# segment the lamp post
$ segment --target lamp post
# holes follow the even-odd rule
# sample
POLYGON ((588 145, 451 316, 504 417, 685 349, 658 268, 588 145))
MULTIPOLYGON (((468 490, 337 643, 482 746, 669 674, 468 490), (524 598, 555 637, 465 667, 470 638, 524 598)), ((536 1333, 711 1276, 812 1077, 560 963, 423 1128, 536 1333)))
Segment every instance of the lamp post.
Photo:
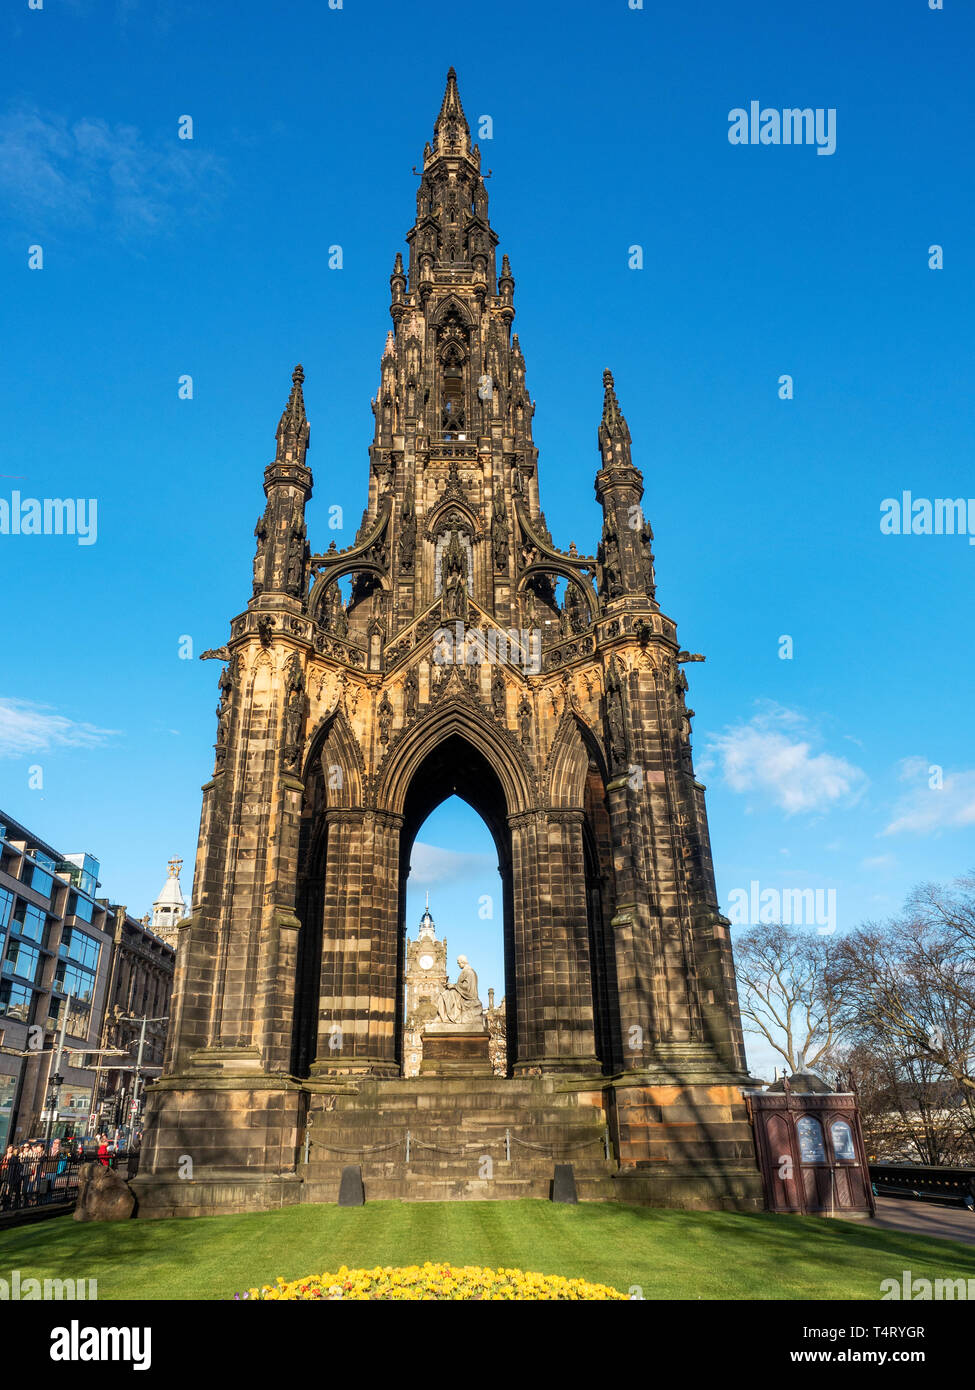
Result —
POLYGON ((132 1087, 132 1095, 128 1119, 129 1123, 123 1127, 131 1132, 135 1131, 135 1120, 139 1109, 140 1099, 140 1084, 142 1079, 143 1061, 147 1023, 163 1023, 168 1021, 168 1015, 153 1018, 125 1016, 124 1022, 140 1023, 139 1042, 132 1087))
POLYGON ((53 1074, 49 1076, 48 1113, 45 1138, 45 1149, 49 1148, 50 1144, 53 1115, 58 1105, 60 1090, 64 1083, 64 1077, 60 1074, 64 1047, 67 1019, 73 997, 73 989, 67 995, 62 1013, 57 1045, 52 1064, 53 1074))

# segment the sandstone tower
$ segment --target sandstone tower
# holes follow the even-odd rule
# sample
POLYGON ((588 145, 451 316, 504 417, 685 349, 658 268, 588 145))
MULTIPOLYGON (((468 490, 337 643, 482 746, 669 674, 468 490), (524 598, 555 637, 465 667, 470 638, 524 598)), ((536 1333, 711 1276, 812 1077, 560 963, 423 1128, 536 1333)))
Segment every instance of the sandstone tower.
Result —
MULTIPOLYGON (((644 487, 610 372, 604 372, 595 492, 602 528, 589 554, 556 545, 542 511, 525 356, 513 331, 515 278, 488 218, 488 195, 452 69, 421 173, 407 265, 397 253, 390 279, 392 323, 381 358, 365 512, 352 544, 317 553, 306 538, 305 508, 313 490, 302 369, 297 367, 264 482, 266 505, 256 524, 252 596, 232 624, 221 673, 215 768, 204 794, 192 917, 182 924, 166 1074, 151 1090, 139 1185, 144 1214, 245 1209, 334 1195, 339 1151, 361 1150, 367 1189, 410 1196, 413 1171, 398 1149, 393 1112, 418 1135, 423 1115, 460 1113, 473 1136, 491 1132, 493 1112, 517 1107, 537 1153, 594 1144, 588 1195, 687 1205, 757 1205, 760 1183, 740 1090, 746 1077, 729 933, 716 896, 702 786, 693 775, 685 663, 691 660, 659 605, 644 487), (405 889, 412 844, 427 814, 454 792, 480 812, 497 846, 504 925, 508 1077, 451 1092, 408 1115, 422 1079, 403 1078, 405 889), (193 1157, 192 1180, 177 1177, 181 1154, 193 1157)), ((484 1191, 444 1169, 442 1195, 501 1195, 500 1185, 484 1191)))
POLYGON ((168 877, 152 907, 151 924, 153 932, 175 948, 178 940, 178 925, 187 914, 187 907, 180 884, 181 859, 175 858, 168 861, 168 877))
POLYGON ((429 897, 414 940, 407 939, 405 970, 405 1010, 403 1050, 403 1075, 410 1076, 418 1075, 422 1058, 422 1036, 425 1023, 436 1017, 436 999, 441 988, 448 983, 446 937, 437 938, 435 921, 429 911, 429 897))

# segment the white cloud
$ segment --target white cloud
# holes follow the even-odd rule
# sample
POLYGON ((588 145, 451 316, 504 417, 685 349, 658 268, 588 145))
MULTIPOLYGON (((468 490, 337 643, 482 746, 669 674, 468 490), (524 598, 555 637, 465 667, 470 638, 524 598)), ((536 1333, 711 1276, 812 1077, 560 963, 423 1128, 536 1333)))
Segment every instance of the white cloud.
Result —
POLYGON ((894 855, 880 855, 866 858, 861 861, 860 867, 866 870, 879 869, 890 867, 896 863, 894 855))
POLYGON ((490 874, 497 875, 497 859, 495 855, 484 853, 471 853, 441 848, 417 841, 412 849, 410 882, 427 885, 473 878, 483 878, 490 874))
POLYGON ((867 779, 864 771, 843 758, 827 753, 814 751, 814 735, 801 713, 772 704, 747 722, 730 727, 712 740, 709 751, 719 760, 724 780, 736 792, 760 792, 789 815, 825 809, 839 802, 852 805, 865 789, 867 779))
POLYGON ((24 701, 0 696, 0 757, 14 757, 47 751, 57 747, 98 747, 120 731, 106 730, 50 712, 50 707, 37 705, 24 701))
POLYGON ((975 826, 975 770, 944 772, 941 786, 931 787, 930 776, 931 766, 926 758, 903 759, 899 766, 899 780, 911 784, 911 789, 900 800, 894 810, 893 818, 881 834, 888 835, 909 832, 921 835, 975 826))
POLYGON ((171 131, 151 145, 134 126, 110 123, 99 117, 69 118, 57 112, 44 112, 33 106, 20 106, 0 115, 0 194, 9 211, 22 215, 35 228, 56 224, 111 229, 124 235, 171 230, 180 216, 204 211, 221 195, 225 181, 222 164, 211 154, 177 138, 175 116, 171 131))

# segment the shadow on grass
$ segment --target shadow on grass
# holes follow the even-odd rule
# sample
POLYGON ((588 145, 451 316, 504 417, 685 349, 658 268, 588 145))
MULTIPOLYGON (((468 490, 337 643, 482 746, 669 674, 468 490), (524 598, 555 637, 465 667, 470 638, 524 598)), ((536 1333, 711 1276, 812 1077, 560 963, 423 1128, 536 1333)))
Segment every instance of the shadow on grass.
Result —
POLYGON ((975 1247, 844 1221, 762 1214, 680 1211, 610 1204, 583 1204, 572 1208, 525 1200, 458 1203, 371 1203, 359 1209, 299 1205, 264 1214, 85 1225, 66 1218, 0 1233, 0 1278, 19 1268, 23 1277, 98 1278, 101 1298, 228 1298, 248 1287, 350 1265, 409 1264, 440 1260, 522 1268, 589 1278, 626 1290, 639 1286, 650 1299, 878 1299, 881 1280, 910 1269, 914 1277, 975 1277, 975 1247))

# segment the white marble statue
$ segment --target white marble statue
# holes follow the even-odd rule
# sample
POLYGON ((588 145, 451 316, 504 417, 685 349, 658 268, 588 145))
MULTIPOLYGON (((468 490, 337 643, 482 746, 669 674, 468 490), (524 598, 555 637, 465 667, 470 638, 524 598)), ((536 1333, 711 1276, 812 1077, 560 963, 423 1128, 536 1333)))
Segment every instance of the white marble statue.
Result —
POLYGON ((456 982, 443 987, 436 999, 437 1019, 440 1023, 483 1026, 483 1007, 478 995, 477 973, 470 967, 467 956, 459 955, 456 962, 460 969, 456 982))

